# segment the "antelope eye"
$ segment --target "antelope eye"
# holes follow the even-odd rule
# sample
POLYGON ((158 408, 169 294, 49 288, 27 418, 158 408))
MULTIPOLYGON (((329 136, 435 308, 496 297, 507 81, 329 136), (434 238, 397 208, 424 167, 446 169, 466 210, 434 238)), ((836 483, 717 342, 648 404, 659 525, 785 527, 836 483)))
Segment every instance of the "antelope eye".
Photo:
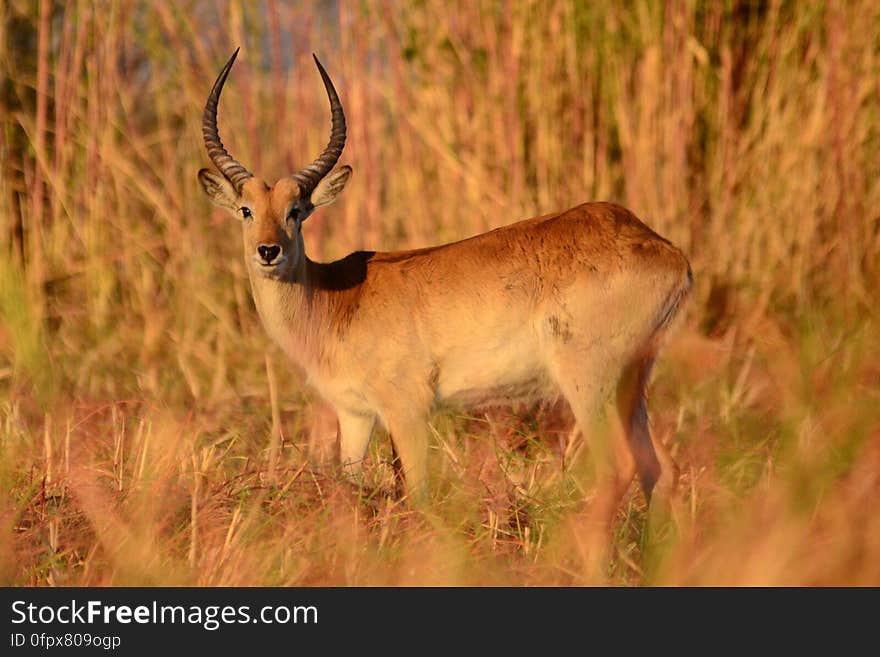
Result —
POLYGON ((299 213, 299 209, 295 207, 289 211, 287 217, 288 221, 295 221, 298 219, 299 213))
POLYGON ((247 207, 241 207, 239 211, 243 219, 251 218, 252 214, 251 210, 247 207))

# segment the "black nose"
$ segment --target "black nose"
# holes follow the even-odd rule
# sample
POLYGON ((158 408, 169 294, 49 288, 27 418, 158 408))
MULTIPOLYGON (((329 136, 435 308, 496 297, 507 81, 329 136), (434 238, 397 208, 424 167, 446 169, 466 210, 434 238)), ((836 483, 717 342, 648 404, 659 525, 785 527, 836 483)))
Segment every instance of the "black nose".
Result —
POLYGON ((257 247, 258 252, 265 264, 270 264, 281 254, 281 248, 279 245, 271 244, 262 244, 257 247))

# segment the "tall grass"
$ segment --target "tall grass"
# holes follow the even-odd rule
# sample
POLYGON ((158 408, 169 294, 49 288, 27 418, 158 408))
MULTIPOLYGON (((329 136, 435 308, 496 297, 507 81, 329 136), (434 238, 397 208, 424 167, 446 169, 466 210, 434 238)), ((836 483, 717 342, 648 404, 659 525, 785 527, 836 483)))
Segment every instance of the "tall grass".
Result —
POLYGON ((393 249, 447 241, 592 199, 619 201, 689 253, 697 280, 689 308, 658 369, 651 402, 654 430, 670 444, 683 473, 672 530, 646 539, 644 501, 634 487, 617 520, 608 582, 626 584, 880 584, 880 519, 870 511, 880 489, 880 377, 876 307, 880 252, 880 10, 874 2, 542 2, 265 2, 1 1, 0 230, 5 243, 0 260, 0 580, 14 584, 572 584, 588 582, 580 557, 579 505, 591 495, 565 464, 565 409, 509 409, 473 417, 441 415, 432 422, 433 499, 428 513, 415 514, 389 496, 388 439, 375 441, 368 483, 359 493, 340 480, 331 463, 333 420, 264 336, 250 300, 236 224, 202 198, 194 173, 207 163, 200 135, 201 108, 218 68, 237 44, 243 48, 219 112, 223 140, 237 158, 271 182, 311 160, 326 143, 330 118, 310 53, 319 54, 340 91, 350 126, 344 160, 356 169, 342 201, 310 218, 303 230, 311 258, 332 259, 356 248, 393 249))

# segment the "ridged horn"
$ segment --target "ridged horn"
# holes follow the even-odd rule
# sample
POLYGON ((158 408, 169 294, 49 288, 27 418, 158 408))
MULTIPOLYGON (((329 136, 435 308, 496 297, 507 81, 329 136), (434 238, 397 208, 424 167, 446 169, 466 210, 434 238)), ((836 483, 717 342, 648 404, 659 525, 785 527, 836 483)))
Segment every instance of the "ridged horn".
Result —
POLYGON ((313 57, 322 78, 330 103, 332 124, 329 143, 320 156, 292 176, 300 185, 303 191, 304 195, 310 193, 320 181, 334 166, 338 160, 344 148, 346 137, 346 122, 342 106, 332 81, 314 53, 313 57))
POLYGON ((205 144, 209 157, 215 166, 240 194, 243 183, 254 175, 232 157, 222 144, 217 127, 217 109, 220 96, 226 80, 239 51, 238 47, 234 52, 223 68, 215 82, 206 103, 203 115, 202 130, 205 144))

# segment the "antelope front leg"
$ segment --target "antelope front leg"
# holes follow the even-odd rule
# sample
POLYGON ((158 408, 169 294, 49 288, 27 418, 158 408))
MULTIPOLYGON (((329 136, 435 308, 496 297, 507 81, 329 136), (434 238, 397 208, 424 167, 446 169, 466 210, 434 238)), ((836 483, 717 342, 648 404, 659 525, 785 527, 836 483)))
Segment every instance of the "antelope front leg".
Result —
POLYGON ((361 471, 366 452, 375 424, 375 416, 357 414, 346 411, 337 411, 339 428, 340 458, 344 471, 351 475, 358 475, 361 471))
POLYGON ((413 502, 418 503, 424 502, 426 497, 427 473, 428 438, 426 415, 404 411, 399 413, 386 414, 384 418, 385 424, 391 436, 394 448, 399 458, 404 478, 406 494, 413 502))

